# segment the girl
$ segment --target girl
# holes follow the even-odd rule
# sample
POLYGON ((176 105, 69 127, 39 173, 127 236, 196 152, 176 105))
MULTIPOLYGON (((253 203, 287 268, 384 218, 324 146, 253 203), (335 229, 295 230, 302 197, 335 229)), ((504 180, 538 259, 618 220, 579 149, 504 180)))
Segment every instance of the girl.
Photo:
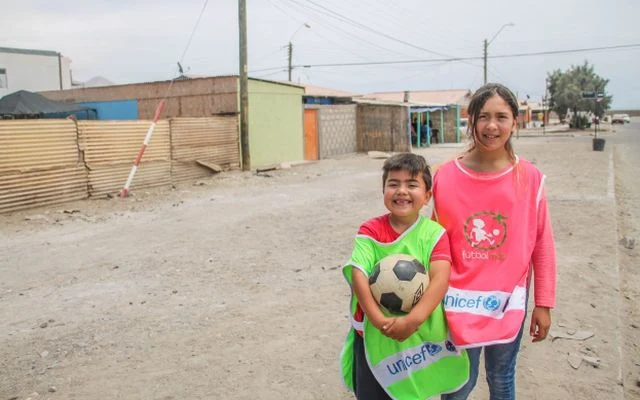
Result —
POLYGON ((535 307, 532 314, 529 332, 535 343, 544 340, 550 328, 550 310, 555 304, 556 264, 555 248, 544 189, 545 176, 529 162, 516 156, 510 140, 517 126, 518 102, 510 90, 499 84, 487 84, 474 93, 469 105, 469 132, 472 141, 470 149, 460 157, 443 165, 434 176, 433 196, 434 200, 434 218, 446 229, 450 239, 452 265, 449 288, 443 301, 452 339, 458 347, 467 348, 470 360, 470 378, 467 384, 456 393, 442 396, 446 400, 466 399, 476 384, 480 354, 484 348, 485 366, 491 400, 515 399, 515 365, 524 326, 531 273, 533 270, 535 307))

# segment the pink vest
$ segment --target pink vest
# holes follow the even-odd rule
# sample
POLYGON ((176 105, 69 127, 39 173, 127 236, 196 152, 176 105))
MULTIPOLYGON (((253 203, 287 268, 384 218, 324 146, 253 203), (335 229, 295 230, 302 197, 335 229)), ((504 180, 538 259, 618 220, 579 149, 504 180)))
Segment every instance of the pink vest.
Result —
POLYGON ((452 269, 449 289, 443 301, 453 343, 464 348, 511 342, 517 336, 525 317, 527 290, 533 250, 536 243, 538 206, 542 195, 544 177, 539 170, 526 160, 517 159, 515 166, 498 173, 480 173, 466 169, 456 160, 447 163, 438 170, 434 177, 434 215, 449 235, 452 259, 452 269))

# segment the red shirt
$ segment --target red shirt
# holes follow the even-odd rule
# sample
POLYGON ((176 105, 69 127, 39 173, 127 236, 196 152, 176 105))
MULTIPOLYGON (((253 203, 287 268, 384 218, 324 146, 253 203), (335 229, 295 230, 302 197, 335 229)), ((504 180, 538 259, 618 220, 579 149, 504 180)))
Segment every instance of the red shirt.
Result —
MULTIPOLYGON (((390 214, 386 214, 381 216, 371 219, 362 224, 358 232, 359 235, 365 235, 381 243, 390 243, 396 240, 401 235, 394 230, 390 222, 390 214)), ((431 254, 430 262, 444 260, 451 262, 450 247, 448 235, 443 235, 436 244, 431 254)))

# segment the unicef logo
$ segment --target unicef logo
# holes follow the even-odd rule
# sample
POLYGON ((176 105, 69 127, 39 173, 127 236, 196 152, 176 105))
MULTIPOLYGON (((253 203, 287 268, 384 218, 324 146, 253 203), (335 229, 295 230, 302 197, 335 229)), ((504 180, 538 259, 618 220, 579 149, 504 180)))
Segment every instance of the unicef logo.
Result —
POLYGON ((446 349, 450 352, 454 352, 456 351, 456 347, 455 346, 451 341, 447 340, 445 343, 445 345, 446 349))
POLYGON ((489 311, 493 311, 497 310, 500 306, 500 300, 494 296, 492 295, 486 298, 483 303, 484 308, 488 310, 489 311))

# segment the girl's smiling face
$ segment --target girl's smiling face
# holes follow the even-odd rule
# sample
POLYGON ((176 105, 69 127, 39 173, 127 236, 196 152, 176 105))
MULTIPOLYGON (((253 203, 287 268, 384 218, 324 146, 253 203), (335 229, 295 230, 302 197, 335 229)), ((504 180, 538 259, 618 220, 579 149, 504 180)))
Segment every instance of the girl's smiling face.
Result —
POLYGON ((517 122, 514 117, 512 109, 506 101, 500 96, 496 94, 487 99, 479 114, 474 124, 475 131, 474 134, 480 148, 485 151, 489 151, 504 150, 512 134, 516 127, 517 122))

